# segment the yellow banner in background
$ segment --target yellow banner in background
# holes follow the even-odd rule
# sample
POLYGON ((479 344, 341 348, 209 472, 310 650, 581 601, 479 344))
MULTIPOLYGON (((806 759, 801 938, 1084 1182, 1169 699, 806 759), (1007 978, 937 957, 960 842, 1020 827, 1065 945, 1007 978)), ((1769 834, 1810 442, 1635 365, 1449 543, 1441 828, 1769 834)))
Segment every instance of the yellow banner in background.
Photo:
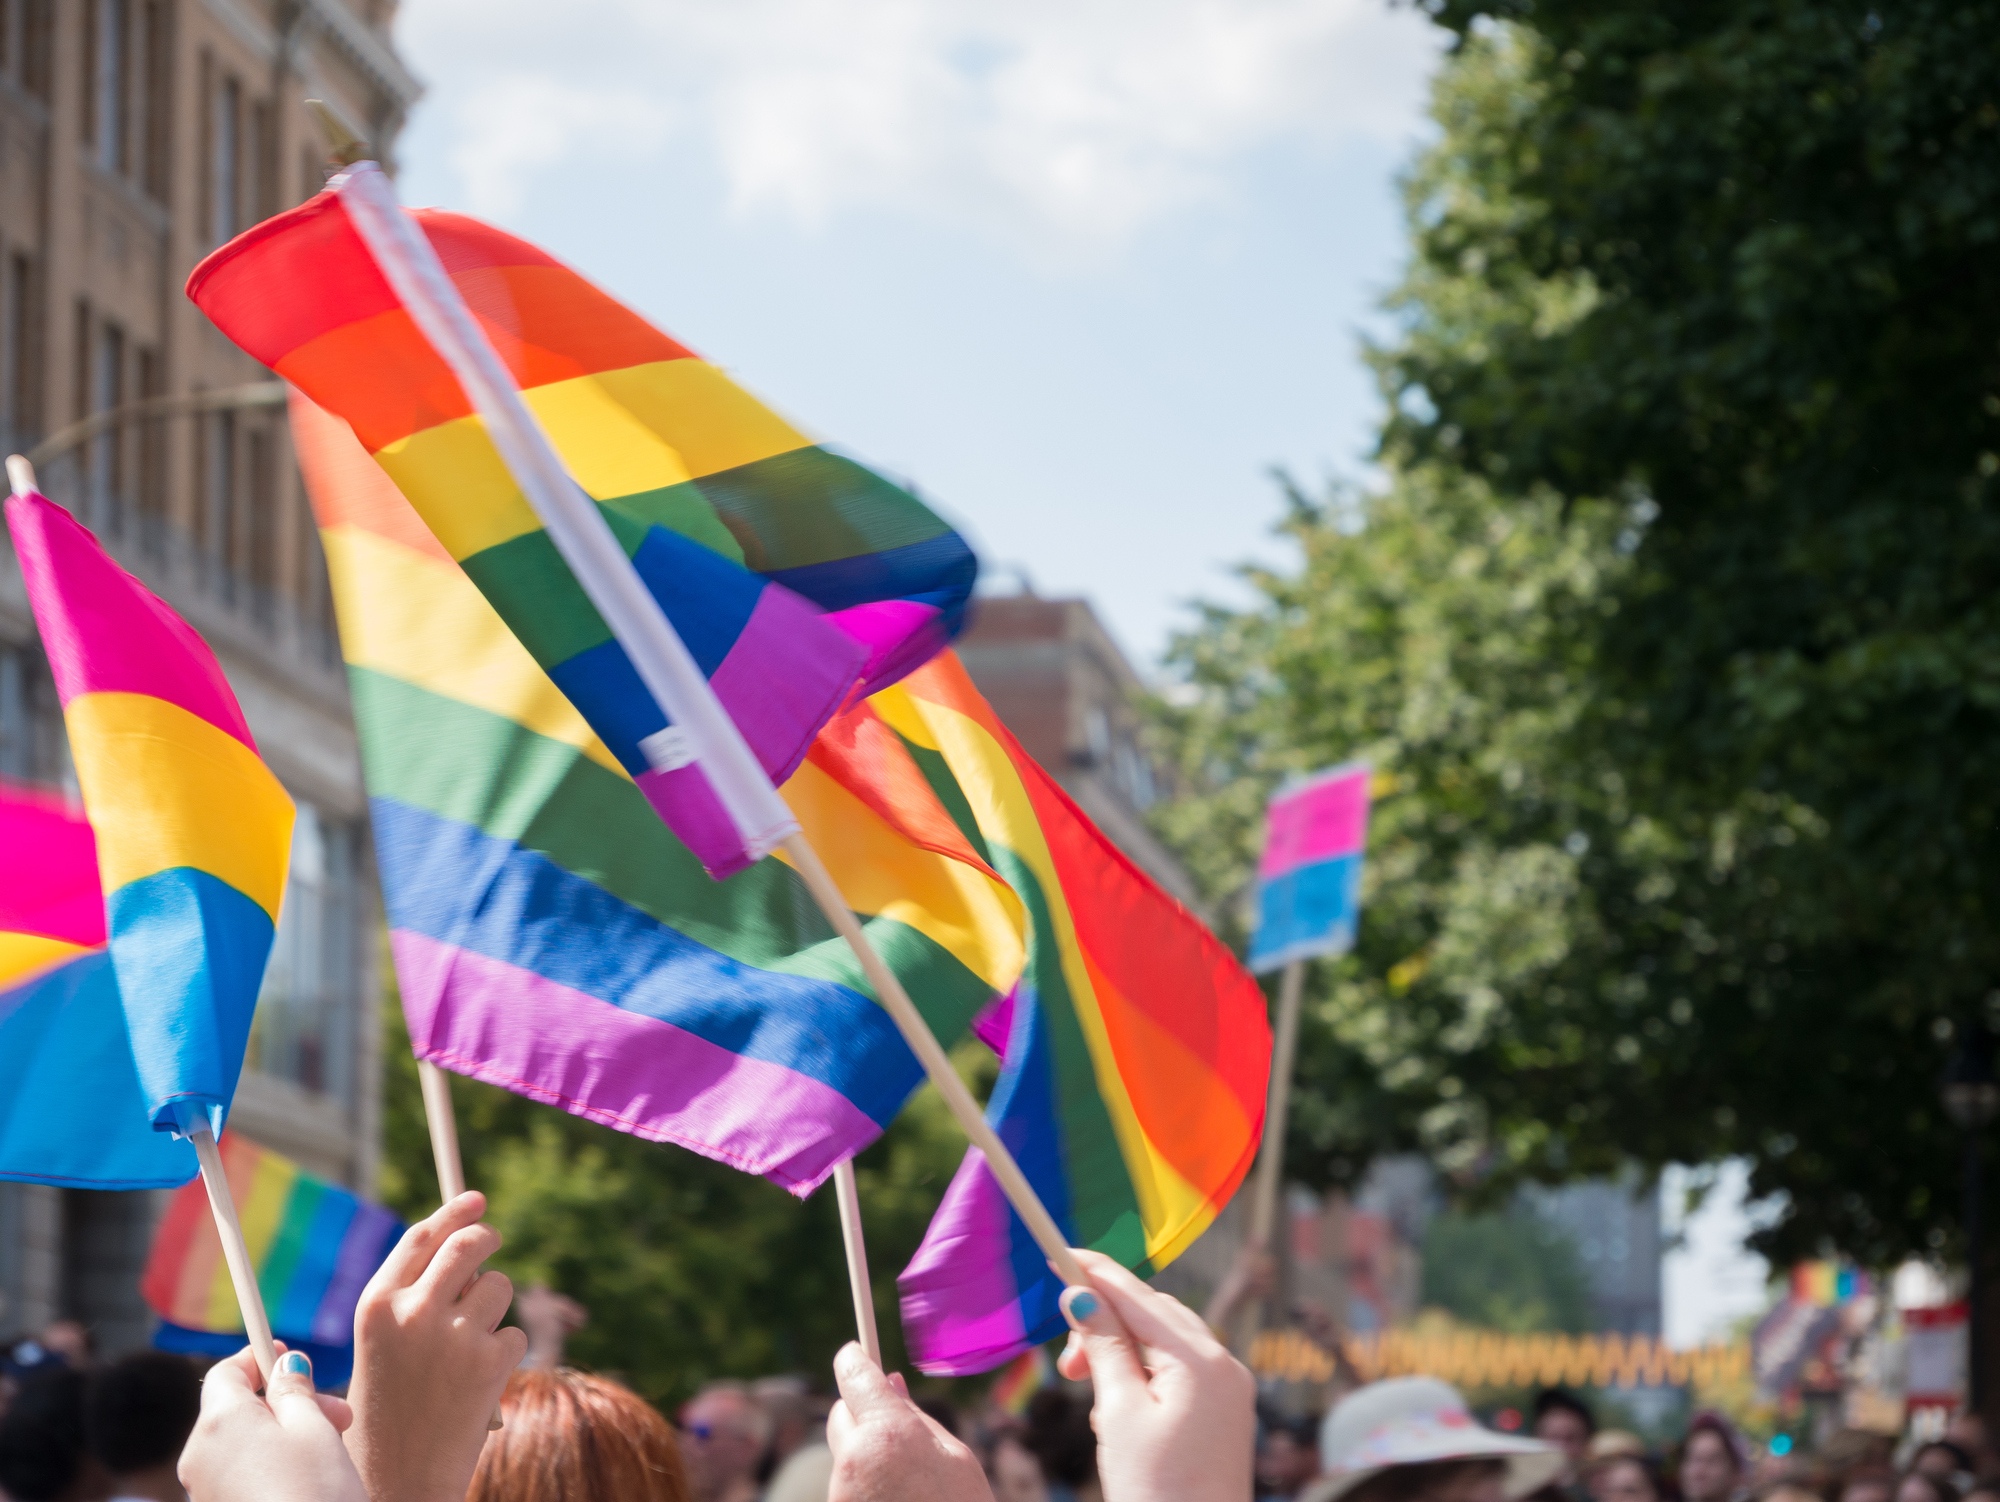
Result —
MULTIPOLYGON (((1716 1344, 1678 1351, 1645 1334, 1520 1335, 1474 1330, 1438 1332, 1395 1331, 1346 1339, 1341 1355, 1361 1381, 1415 1374, 1431 1375, 1466 1389, 1529 1386, 1617 1387, 1694 1385, 1706 1387, 1747 1379, 1751 1367, 1748 1343, 1716 1344)), ((1250 1364, 1259 1377, 1305 1382, 1330 1381, 1342 1360, 1299 1330, 1263 1332, 1252 1346, 1250 1364)))

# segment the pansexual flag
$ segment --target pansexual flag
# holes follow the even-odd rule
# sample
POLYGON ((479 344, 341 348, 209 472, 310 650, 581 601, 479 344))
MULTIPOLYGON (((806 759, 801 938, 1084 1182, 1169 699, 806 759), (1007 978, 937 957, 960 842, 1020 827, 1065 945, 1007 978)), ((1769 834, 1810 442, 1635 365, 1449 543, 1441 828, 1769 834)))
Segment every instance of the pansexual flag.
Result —
MULTIPOLYGON (((427 210, 414 216, 572 476, 598 503, 629 557, 774 784, 794 773, 821 726, 856 694, 892 681, 944 645, 961 625, 977 567, 965 542, 910 492, 804 436, 708 364, 532 245, 466 217, 427 210)), ((725 876, 754 860, 706 779, 530 507, 461 386, 396 296, 334 191, 243 234, 194 270, 188 294, 237 343, 350 426, 442 545, 711 875, 725 876)))
MULTIPOLYGON (((402 1233, 403 1225, 392 1213, 326 1181, 304 1173, 296 1164, 232 1131, 220 1138, 220 1153, 274 1335, 289 1342, 341 1347, 352 1343, 355 1309, 360 1293, 402 1233)), ((203 1186, 190 1182, 173 1197, 157 1227, 139 1290, 154 1314, 184 1331, 240 1336, 244 1325, 203 1186)))
MULTIPOLYGON (((869 703, 900 740, 972 847, 1014 888, 1030 918, 1027 964, 1018 987, 981 1029, 1004 1039, 1003 1066, 987 1115, 1072 1245, 1100 1250, 1143 1274, 1166 1265, 1209 1225, 1241 1181, 1257 1151, 1272 1045, 1262 993, 1222 943, 1108 841, 1001 725, 954 656, 947 653, 869 703)), ((986 1371, 1065 1329, 1056 1301, 1062 1286, 975 1149, 960 1168, 901 1284, 904 1328, 919 1367, 936 1375, 986 1371)))
POLYGON ((181 1185, 198 1172, 192 1145, 153 1130, 133 1055, 106 938, 94 836, 81 808, 53 791, 0 779, 0 1178, 97 1189, 136 1189, 181 1185))
MULTIPOLYGON (((657 818, 625 768, 542 670, 341 420, 295 396, 292 431, 329 564, 405 1015, 416 1056, 638 1136, 677 1143, 805 1194, 888 1125, 922 1072, 796 873, 775 858, 716 883, 657 818)), ((881 952, 947 1045, 1014 983, 1023 962, 1020 905, 940 809, 900 746, 872 718, 838 721, 783 793, 881 952), (838 754, 872 769, 857 793, 820 765, 838 754)))
POLYGON ((1269 804, 1267 841, 1258 869, 1257 903, 1258 919, 1250 955, 1251 969, 1262 972, 1316 956, 1346 952, 1353 946, 1360 907, 1361 879, 1369 803, 1370 769, 1356 762, 1333 768, 1281 789, 1269 804))
MULTIPOLYGON (((198 634, 109 557, 88 531, 46 498, 32 494, 9 497, 6 517, 61 702, 84 807, 95 834, 111 956, 149 1116, 156 1128, 182 1134, 203 1121, 219 1133, 239 1075, 288 868, 294 805, 263 762, 221 669, 198 634)), ((77 1078, 78 1104, 88 1099, 91 1081, 77 1078)))

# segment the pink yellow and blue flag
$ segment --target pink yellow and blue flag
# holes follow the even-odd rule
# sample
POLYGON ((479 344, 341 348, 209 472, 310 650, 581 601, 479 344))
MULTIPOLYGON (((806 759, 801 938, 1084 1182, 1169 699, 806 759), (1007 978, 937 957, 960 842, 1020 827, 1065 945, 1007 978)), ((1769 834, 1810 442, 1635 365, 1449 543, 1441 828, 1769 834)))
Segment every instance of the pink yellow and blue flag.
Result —
MULTIPOLYGON (((220 1155, 274 1335, 289 1342, 341 1347, 352 1343, 355 1310, 361 1291, 402 1234, 403 1225, 391 1212, 327 1181, 303 1172, 296 1163, 230 1130, 219 1140, 220 1155)), ((244 1324, 203 1186, 189 1183, 172 1198, 157 1227, 139 1289, 151 1311, 183 1331, 240 1336, 244 1324)))
POLYGON ((1369 806, 1370 768, 1358 763, 1336 767, 1280 789, 1269 804, 1267 841, 1258 869, 1257 922, 1249 959, 1252 970, 1263 972, 1311 957, 1347 952, 1354 943, 1360 907, 1362 864, 1369 806))
MULTIPOLYGON (((287 875, 294 809, 291 800, 263 762, 219 664, 194 629, 109 557, 89 532, 42 495, 17 493, 6 501, 8 526, 63 710, 84 809, 94 832, 110 956, 148 1116, 156 1129, 183 1135, 202 1123, 219 1133, 239 1076, 287 875)), ((72 1113, 97 1113, 91 1079, 75 1077, 72 1113)))
POLYGON ((0 780, 0 1178, 96 1189, 140 1189, 182 1185, 198 1171, 192 1145, 152 1129, 108 950, 94 836, 81 808, 54 790, 0 780))
MULTIPOLYGON (((465 216, 426 210, 413 217, 573 481, 589 494, 771 783, 783 783, 802 763, 819 729, 855 697, 895 679, 946 644, 962 623, 977 567, 966 543, 911 493, 799 432, 704 361, 535 247, 465 216)), ((378 264, 348 196, 374 168, 364 162, 328 192, 247 232, 195 268, 187 292, 225 334, 350 427, 442 546, 704 868, 721 879, 764 854, 730 817, 700 751, 655 698, 519 487, 495 433, 378 264)))

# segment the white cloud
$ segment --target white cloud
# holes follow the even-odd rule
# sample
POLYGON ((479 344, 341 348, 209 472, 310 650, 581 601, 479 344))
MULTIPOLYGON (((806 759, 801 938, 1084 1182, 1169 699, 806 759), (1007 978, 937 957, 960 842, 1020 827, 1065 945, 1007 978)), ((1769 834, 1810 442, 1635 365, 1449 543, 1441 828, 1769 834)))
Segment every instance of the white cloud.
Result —
POLYGON ((1228 190, 1231 172, 1252 151, 1284 143, 1328 148, 1355 138, 1400 140, 1411 132, 1439 42, 1419 16, 1376 0, 690 0, 405 0, 399 34, 415 65, 431 80, 449 159, 474 210, 507 213, 535 178, 584 152, 650 154, 672 137, 707 154, 735 213, 815 226, 854 208, 882 208, 1080 247, 1116 244, 1147 223, 1228 190))

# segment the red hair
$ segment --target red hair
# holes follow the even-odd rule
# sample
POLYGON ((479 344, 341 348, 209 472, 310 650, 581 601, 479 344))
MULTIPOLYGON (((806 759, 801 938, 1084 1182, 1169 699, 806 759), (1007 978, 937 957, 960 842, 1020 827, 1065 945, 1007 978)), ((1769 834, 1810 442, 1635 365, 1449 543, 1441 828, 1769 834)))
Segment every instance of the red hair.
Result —
POLYGON ((487 1438, 467 1496, 467 1502, 686 1502, 689 1495, 676 1436, 664 1417, 628 1388, 607 1379, 564 1368, 518 1369, 509 1380, 501 1404, 505 1427, 487 1438))

